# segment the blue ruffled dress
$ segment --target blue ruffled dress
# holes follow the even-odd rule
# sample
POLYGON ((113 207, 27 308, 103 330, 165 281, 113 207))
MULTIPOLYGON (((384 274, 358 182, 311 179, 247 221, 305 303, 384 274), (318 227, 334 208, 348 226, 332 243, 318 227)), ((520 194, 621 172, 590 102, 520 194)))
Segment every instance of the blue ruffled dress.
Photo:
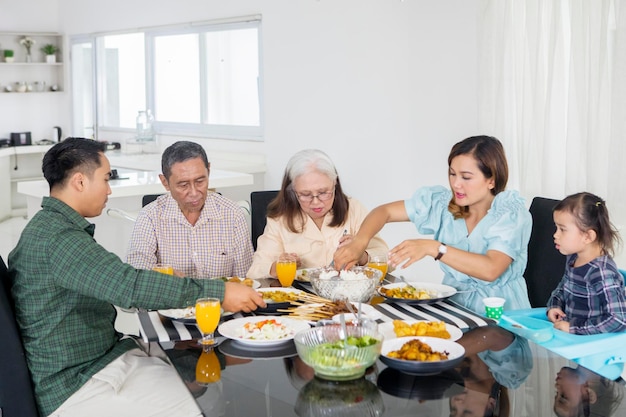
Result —
POLYGON ((464 219, 454 219, 447 207, 453 195, 450 190, 442 186, 419 188, 411 198, 405 201, 405 208, 409 218, 416 226, 420 234, 433 235, 435 239, 449 246, 469 252, 484 254, 489 250, 495 250, 505 253, 514 260, 500 277, 493 282, 483 281, 462 273, 440 262, 444 274, 443 283, 465 292, 457 294, 451 299, 479 314, 484 314, 483 298, 495 296, 507 299, 503 310, 509 310, 530 308, 526 284, 523 275, 527 260, 527 248, 532 226, 532 219, 522 197, 515 191, 503 191, 496 195, 486 216, 480 221, 469 236, 464 219))

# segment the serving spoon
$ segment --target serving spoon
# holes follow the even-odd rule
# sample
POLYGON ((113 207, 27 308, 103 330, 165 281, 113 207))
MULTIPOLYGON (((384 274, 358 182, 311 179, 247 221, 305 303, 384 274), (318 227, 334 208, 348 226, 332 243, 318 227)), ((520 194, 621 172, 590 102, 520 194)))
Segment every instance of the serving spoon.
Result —
POLYGON ((407 281, 403 275, 399 275, 400 280, 404 283, 409 287, 415 289, 413 290, 419 291, 418 289, 407 281))

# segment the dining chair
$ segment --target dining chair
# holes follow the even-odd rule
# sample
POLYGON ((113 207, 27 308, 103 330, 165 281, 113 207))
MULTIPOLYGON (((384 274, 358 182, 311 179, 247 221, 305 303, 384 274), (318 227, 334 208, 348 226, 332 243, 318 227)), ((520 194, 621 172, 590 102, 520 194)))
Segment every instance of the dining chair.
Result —
POLYGON ((524 275, 527 285, 530 303, 532 307, 545 307, 552 292, 556 287, 563 276, 565 268, 565 256, 555 249, 553 237, 555 229, 553 218, 553 208, 560 201, 541 197, 534 197, 529 210, 533 221, 530 239, 528 245, 528 256, 527 265, 524 275))
POLYGON ((0 256, 0 363, 0 417, 37 417, 38 413, 30 376, 20 335, 14 315, 13 302, 10 291, 10 284, 7 267, 0 256))
POLYGON ((250 197, 251 227, 251 238, 253 247, 256 252, 257 240, 260 235, 263 234, 267 220, 266 214, 268 205, 278 194, 278 190, 269 190, 267 191, 255 191, 251 192, 250 197))
POLYGON ((142 198, 142 207, 144 207, 154 201, 160 196, 163 195, 162 193, 160 194, 152 194, 144 195, 142 198))

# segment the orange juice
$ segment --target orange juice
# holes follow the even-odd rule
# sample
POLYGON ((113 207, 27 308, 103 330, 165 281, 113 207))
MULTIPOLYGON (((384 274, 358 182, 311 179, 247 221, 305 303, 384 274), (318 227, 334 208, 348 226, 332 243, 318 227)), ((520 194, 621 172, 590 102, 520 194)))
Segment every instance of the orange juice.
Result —
POLYGON ((215 331, 219 323, 221 311, 219 298, 203 298, 198 300, 197 300, 195 308, 196 321, 199 328, 203 335, 210 335, 210 338, 203 337, 203 344, 207 343, 208 344, 212 343, 212 335, 215 331))
POLYGON ((173 275, 174 273, 173 266, 164 264, 158 264, 152 268, 153 270, 164 274, 173 275))
POLYGON ((385 262, 374 262, 370 261, 367 266, 371 268, 377 269, 381 271, 382 272, 381 281, 384 279, 387 273, 388 269, 388 264, 385 262))
POLYGON ((277 277, 283 287, 287 287, 291 286, 295 278, 297 270, 297 265, 295 261, 276 261, 276 271, 277 277))
POLYGON ((216 354, 213 349, 203 351, 198 359, 196 367, 196 381, 201 384, 206 384, 218 382, 221 377, 221 369, 219 361, 216 354))

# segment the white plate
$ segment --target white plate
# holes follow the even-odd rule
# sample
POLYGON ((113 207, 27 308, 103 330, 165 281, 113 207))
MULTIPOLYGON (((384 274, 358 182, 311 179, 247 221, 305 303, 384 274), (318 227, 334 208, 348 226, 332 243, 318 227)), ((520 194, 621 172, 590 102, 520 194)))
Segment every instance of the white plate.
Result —
MULTIPOLYGON (((170 309, 158 310, 158 313, 163 316, 171 319, 181 321, 195 323, 195 306, 191 306, 183 309, 170 309)), ((221 317, 227 317, 233 314, 232 312, 226 312, 221 308, 221 317)))
POLYGON ((318 268, 303 268, 297 270, 296 279, 297 281, 309 283, 311 281, 310 280, 307 276, 308 272, 313 270, 320 269, 318 268))
MULTIPOLYGON (((255 289, 259 288, 261 287, 261 283, 257 280, 252 280, 253 282, 252 288, 255 289)), ((221 277, 219 278, 211 278, 214 279, 219 279, 225 282, 228 282, 229 279, 233 277, 221 277)), ((241 282, 243 279, 239 278, 241 282)))
MULTIPOLYGON (((393 322, 386 322, 379 325, 379 330, 384 336, 384 340, 388 340, 392 339, 397 338, 394 329, 393 322)), ((453 325, 446 323, 446 329, 450 335, 450 338, 444 340, 456 341, 462 337, 463 333, 459 328, 453 325)), ((412 324, 418 322, 428 322, 428 320, 401 320, 408 324, 412 324)))
POLYGON ((226 355, 238 358, 247 359, 268 359, 285 358, 297 356, 297 351, 294 343, 285 343, 273 346, 260 348, 257 346, 248 346, 240 344, 236 341, 230 339, 225 341, 218 346, 219 351, 226 355))
POLYGON ((384 340, 382 346, 380 360, 388 366, 406 373, 416 375, 430 375, 439 373, 456 366, 462 361, 465 354, 465 350, 463 346, 453 341, 431 337, 411 336, 396 338, 389 340, 384 340), (389 352, 398 350, 407 342, 413 339, 418 339, 424 343, 428 344, 434 352, 448 352, 448 360, 424 362, 426 361, 414 361, 391 358, 387 356, 389 352))
POLYGON ((381 290, 382 288, 389 289, 405 287, 407 285, 403 282, 384 285, 377 290, 379 295, 380 295, 389 301, 396 302, 401 302, 411 304, 431 304, 450 297, 456 294, 457 290, 453 287, 441 284, 437 284, 426 282, 415 282, 409 281, 410 284, 418 289, 423 289, 432 293, 432 297, 428 299, 411 299, 388 297, 381 290))
POLYGON ((280 344, 292 340, 294 335, 298 332, 309 328, 310 326, 306 321, 290 319, 286 317, 266 316, 255 316, 235 319, 222 323, 218 328, 218 332, 222 335, 239 343, 252 346, 270 346, 280 344), (284 325, 287 329, 288 335, 279 339, 265 340, 260 340, 246 339, 241 336, 245 324, 250 323, 255 323, 266 320, 275 320, 284 325))

